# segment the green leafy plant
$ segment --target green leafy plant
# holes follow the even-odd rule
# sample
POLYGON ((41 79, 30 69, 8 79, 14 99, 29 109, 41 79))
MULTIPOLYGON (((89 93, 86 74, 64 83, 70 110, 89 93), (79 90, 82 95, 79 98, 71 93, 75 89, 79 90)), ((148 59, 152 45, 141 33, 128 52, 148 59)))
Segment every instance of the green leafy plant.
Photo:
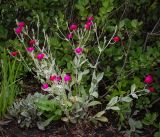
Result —
POLYGON ((22 66, 21 63, 16 61, 17 60, 12 60, 8 55, 8 53, 5 49, 4 52, 0 55, 2 56, 1 63, 1 77, 0 92, 0 118, 2 118, 5 114, 8 107, 13 103, 15 98, 18 93, 19 89, 17 83, 18 78, 19 74, 20 71, 22 66))
POLYGON ((38 98, 35 101, 34 99, 35 105, 36 105, 38 110, 38 114, 37 114, 40 118, 41 116, 41 121, 37 122, 37 125, 39 129, 44 130, 46 126, 48 126, 52 121, 56 121, 60 119, 62 116, 62 112, 61 108, 58 103, 54 100, 52 99, 48 99, 48 97, 44 95, 43 94, 43 99, 42 97, 38 98))
POLYGON ((130 130, 127 131, 128 137, 132 137, 131 136, 133 132, 135 136, 137 133, 139 134, 143 132, 141 130, 143 127, 143 125, 141 121, 139 120, 137 120, 137 121, 132 118, 129 118, 129 122, 130 130))

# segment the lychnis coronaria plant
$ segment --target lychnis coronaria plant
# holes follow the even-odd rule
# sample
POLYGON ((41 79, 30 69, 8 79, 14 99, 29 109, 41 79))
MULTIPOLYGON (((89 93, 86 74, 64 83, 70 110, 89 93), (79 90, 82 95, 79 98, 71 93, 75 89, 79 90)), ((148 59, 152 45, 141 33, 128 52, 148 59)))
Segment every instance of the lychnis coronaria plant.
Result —
POLYGON ((127 102, 132 100, 129 96, 133 94, 137 97, 136 93, 133 90, 134 86, 132 89, 132 93, 123 98, 117 97, 112 98, 110 102, 106 106, 103 110, 95 114, 89 112, 89 108, 101 104, 98 93, 98 83, 102 80, 103 76, 103 72, 98 72, 97 65, 98 67, 100 57, 107 48, 115 43, 120 41, 120 37, 116 36, 117 27, 115 27, 115 30, 109 40, 105 36, 101 43, 97 31, 97 27, 93 17, 94 16, 87 17, 86 23, 82 26, 73 23, 67 26, 68 33, 64 33, 60 28, 58 21, 56 25, 58 32, 57 34, 60 38, 69 43, 72 48, 72 51, 74 55, 73 60, 71 63, 72 69, 66 72, 59 67, 56 63, 56 58, 52 54, 49 38, 44 29, 43 31, 44 37, 43 42, 43 46, 40 46, 39 31, 39 21, 37 25, 36 33, 34 29, 30 32, 28 28, 24 22, 17 22, 17 27, 15 30, 16 35, 31 59, 34 64, 34 68, 30 68, 27 64, 21 52, 17 51, 10 52, 10 55, 18 59, 23 61, 25 66, 34 73, 33 74, 41 83, 41 89, 45 91, 48 94, 60 105, 63 112, 63 116, 62 120, 67 121, 76 122, 81 119, 96 120, 106 122, 107 118, 103 116, 106 110, 110 109, 115 110, 119 110, 119 107, 114 105, 119 102, 125 101, 127 102), (87 55, 86 50, 88 47, 87 42, 90 37, 90 35, 94 35, 96 39, 98 53, 97 57, 94 62, 91 62, 87 55), (29 41, 30 42, 26 41, 26 36, 29 41))

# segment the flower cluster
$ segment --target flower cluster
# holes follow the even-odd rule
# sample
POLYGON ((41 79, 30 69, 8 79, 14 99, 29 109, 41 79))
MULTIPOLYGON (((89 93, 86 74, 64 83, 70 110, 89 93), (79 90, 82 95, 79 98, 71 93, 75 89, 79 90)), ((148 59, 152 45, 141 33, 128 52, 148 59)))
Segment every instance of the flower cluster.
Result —
MULTIPOLYGON (((56 83, 60 83, 62 81, 62 77, 58 75, 54 74, 56 75, 51 75, 49 79, 51 82, 56 83)), ((63 78, 64 82, 67 83, 72 80, 71 75, 69 74, 65 74, 63 78)), ((49 84, 48 83, 44 83, 43 85, 42 83, 41 89, 44 90, 48 89, 49 88, 49 84)))
POLYGON ((29 47, 26 48, 26 50, 30 53, 34 51, 35 49, 34 45, 36 44, 36 40, 31 39, 29 42, 29 47))
MULTIPOLYGON (((38 50, 37 47, 39 43, 38 44, 38 40, 34 39, 32 39, 29 37, 30 39, 27 47, 25 47, 26 50, 32 57, 40 62, 42 62, 48 55, 41 50, 38 50), (33 52, 36 50, 36 53, 34 53, 33 52), (33 54, 31 54, 32 52, 33 54)), ((57 84, 59 84, 61 82, 67 83, 72 80, 72 79, 70 74, 66 74, 62 76, 55 74, 51 75, 47 81, 49 80, 50 82, 43 82, 41 88, 45 90, 46 89, 48 89, 49 85, 53 83, 57 84), (50 83, 51 81, 52 83, 50 83)), ((69 33, 67 34, 65 39, 70 40, 72 40, 76 34, 77 37, 78 36, 77 31, 79 29, 77 24, 76 23, 72 23, 69 27, 69 33)), ((93 16, 89 16, 87 19, 86 23, 84 25, 84 31, 85 31, 89 32, 94 24, 93 19, 94 21, 94 17, 93 16)), ((15 29, 15 33, 18 35, 22 33, 22 29, 25 32, 24 26, 25 28, 25 23, 23 22, 18 22, 17 24, 17 28, 15 29)), ((74 51, 75 55, 80 57, 83 53, 84 49, 84 47, 83 45, 79 45, 79 46, 74 48, 74 51)), ((115 42, 119 42, 121 40, 119 36, 115 36, 114 38, 113 36, 113 41, 115 42)), ((18 52, 16 51, 12 52, 9 54, 13 57, 16 57, 18 54, 18 52)))
POLYGON ((17 29, 16 27, 15 32, 17 35, 21 33, 25 25, 25 23, 23 22, 18 22, 17 25, 17 29))
POLYGON ((93 20, 94 20, 93 16, 91 16, 87 18, 87 22, 85 23, 84 27, 86 30, 90 30, 92 25, 93 25, 93 20))
MULTIPOLYGON (((40 62, 44 60, 48 56, 44 51, 43 53, 42 50, 37 49, 36 45, 38 45, 38 40, 34 39, 32 39, 29 37, 30 39, 28 43, 28 45, 29 46, 25 47, 26 51, 30 54, 29 55, 33 57, 33 60, 35 60, 35 59, 39 61, 40 62), (35 50, 38 52, 34 53, 33 53, 35 50), (40 52, 42 53, 37 53, 40 51, 42 51, 40 52), (31 54, 32 52, 33 54, 31 54)), ((45 83, 44 81, 41 87, 41 89, 46 91, 50 86, 50 85, 54 83, 55 84, 61 84, 59 83, 64 82, 66 84, 72 80, 71 75, 68 73, 62 76, 56 74, 50 75, 49 79, 47 81, 49 80, 51 82, 47 82, 45 83)), ((18 35, 22 33, 22 31, 23 29, 25 33, 25 31, 24 26, 25 28, 25 23, 23 22, 18 22, 17 24, 17 28, 15 29, 15 33, 18 35)), ((83 48, 81 47, 76 47, 74 51, 76 55, 81 55, 83 51, 83 48)), ((74 24, 71 24, 69 28, 72 31, 76 31, 78 29, 78 25, 74 24)), ((12 51, 14 52, 10 52, 10 54, 12 57, 16 57, 18 55, 18 51, 12 51)), ((67 39, 72 39, 73 37, 73 32, 72 32, 67 35, 67 39)), ((88 19, 91 21, 94 19, 88 19)))

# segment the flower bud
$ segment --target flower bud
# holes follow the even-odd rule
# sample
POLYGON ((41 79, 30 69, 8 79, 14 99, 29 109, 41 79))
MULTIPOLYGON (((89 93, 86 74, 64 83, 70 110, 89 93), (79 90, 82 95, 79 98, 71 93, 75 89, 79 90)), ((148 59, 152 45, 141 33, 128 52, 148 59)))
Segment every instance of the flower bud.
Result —
POLYGON ((74 51, 77 55, 81 55, 83 51, 83 48, 79 47, 74 50, 74 51))
POLYGON ((78 29, 78 25, 74 24, 71 24, 69 28, 71 30, 77 30, 78 29))
POLYGON ((119 36, 115 36, 114 38, 113 36, 113 41, 115 42, 119 42, 121 40, 119 36))
POLYGON ((144 80, 144 83, 149 84, 151 84, 153 81, 153 77, 151 75, 147 75, 144 80))
POLYGON ((67 82, 71 81, 71 76, 68 74, 67 73, 64 77, 64 81, 67 82))
POLYGON ((37 55, 37 59, 40 60, 44 59, 45 54, 43 53, 41 53, 37 55))

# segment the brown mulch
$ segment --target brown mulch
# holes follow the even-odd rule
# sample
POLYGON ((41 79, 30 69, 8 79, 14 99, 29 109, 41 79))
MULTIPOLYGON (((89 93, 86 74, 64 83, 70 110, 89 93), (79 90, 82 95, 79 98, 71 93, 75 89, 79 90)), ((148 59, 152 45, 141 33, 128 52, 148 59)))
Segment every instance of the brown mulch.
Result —
POLYGON ((12 122, 7 125, 8 126, 3 126, 0 133, 0 137, 126 137, 125 135, 117 131, 117 129, 112 126, 103 125, 99 126, 97 126, 90 124, 74 124, 66 125, 66 124, 61 122, 57 122, 51 125, 44 131, 42 131, 35 127, 33 128, 28 129, 24 129, 20 128, 16 121, 12 121, 12 122))

